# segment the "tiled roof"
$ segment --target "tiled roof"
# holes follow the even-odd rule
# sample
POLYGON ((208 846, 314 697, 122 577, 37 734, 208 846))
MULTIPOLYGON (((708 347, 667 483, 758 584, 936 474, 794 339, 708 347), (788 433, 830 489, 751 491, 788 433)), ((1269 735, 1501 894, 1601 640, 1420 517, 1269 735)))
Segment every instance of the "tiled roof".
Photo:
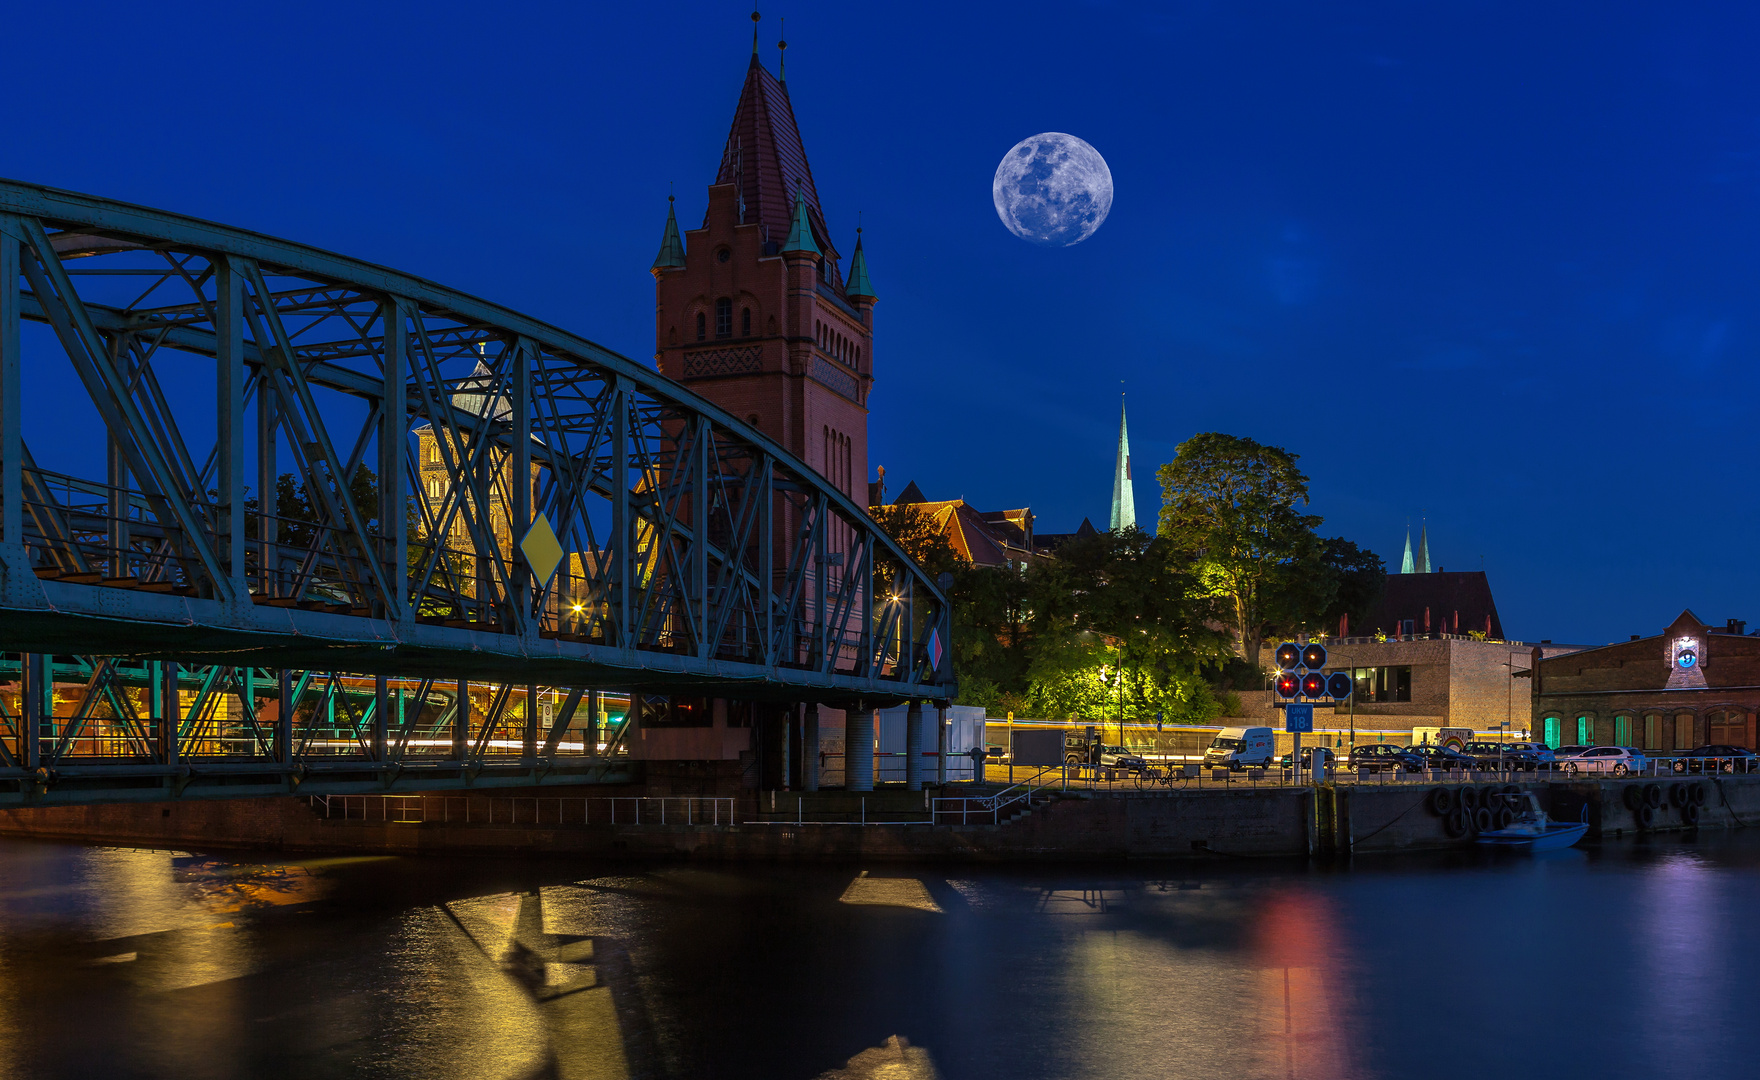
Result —
POLYGON ((1487 632, 1492 639, 1503 639, 1503 630, 1484 571, 1454 572, 1431 572, 1387 575, 1383 597, 1366 620, 1365 631, 1398 632, 1400 621, 1411 620, 1414 633, 1450 633, 1487 632), (1426 629, 1426 610, 1429 615, 1429 625, 1426 629))
POLYGON ((767 240, 780 246, 789 234, 797 188, 802 193, 818 247, 823 251, 832 249, 816 189, 786 89, 754 56, 751 61, 715 183, 720 184, 739 183, 740 195, 746 207, 744 223, 765 225, 767 240))

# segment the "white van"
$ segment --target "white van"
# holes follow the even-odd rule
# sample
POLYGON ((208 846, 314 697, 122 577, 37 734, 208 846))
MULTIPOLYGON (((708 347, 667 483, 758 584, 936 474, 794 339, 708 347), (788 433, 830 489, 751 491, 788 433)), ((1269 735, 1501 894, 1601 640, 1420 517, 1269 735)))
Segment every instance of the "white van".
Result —
POLYGON ((1271 727, 1248 727, 1244 728, 1224 728, 1214 738, 1204 756, 1204 765, 1208 767, 1225 767, 1231 769, 1241 769, 1251 767, 1270 767, 1274 751, 1274 735, 1271 727))

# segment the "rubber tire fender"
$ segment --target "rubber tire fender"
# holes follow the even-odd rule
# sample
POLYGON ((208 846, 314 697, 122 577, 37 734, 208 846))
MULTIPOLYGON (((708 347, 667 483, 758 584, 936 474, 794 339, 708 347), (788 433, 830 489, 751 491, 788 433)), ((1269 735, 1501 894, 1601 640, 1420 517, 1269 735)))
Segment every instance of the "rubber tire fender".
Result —
POLYGON ((1479 792, 1476 787, 1469 785, 1460 788, 1457 795, 1460 806, 1469 811, 1479 808, 1480 804, 1479 792))
POLYGON ((1495 826, 1499 829, 1505 829, 1510 827, 1513 823, 1515 816, 1513 810, 1506 806, 1497 811, 1495 817, 1495 826))
POLYGON ((1453 791, 1445 787, 1437 787, 1430 791, 1427 801, 1431 812, 1437 816, 1446 817, 1455 807, 1455 800, 1453 791))
POLYGON ((1687 783, 1675 783, 1670 787, 1669 798, 1670 803, 1677 808, 1685 806, 1690 798, 1687 783))
POLYGON ((1702 807, 1706 804, 1707 796, 1706 786, 1702 783, 1691 786, 1691 802, 1694 807, 1702 807))
POLYGON ((1464 809, 1458 808, 1442 817, 1442 821, 1446 834, 1451 838, 1459 838, 1466 835, 1470 827, 1470 820, 1467 813, 1464 809))
POLYGON ((1700 807, 1690 801, 1680 808, 1680 813, 1683 821, 1690 825, 1698 825, 1700 816, 1700 807))
POLYGON ((1654 828, 1656 817, 1656 809, 1648 805, 1644 805, 1637 809, 1634 816, 1638 825, 1642 828, 1648 830, 1654 828))
POLYGON ((1623 793, 1623 802, 1627 809, 1635 811, 1643 805, 1644 791, 1644 786, 1639 784, 1627 784, 1623 793))
POLYGON ((1520 785, 1513 783, 1509 783, 1502 786, 1502 793, 1508 795, 1519 795, 1523 793, 1520 785))
POLYGON ((1647 808, 1653 809, 1660 809, 1663 804, 1663 796, 1661 784, 1651 783, 1644 786, 1644 803, 1647 808))
POLYGON ((1489 831, 1494 827, 1495 816, 1492 810, 1487 807, 1479 807, 1473 814, 1473 824, 1475 832, 1484 832, 1489 831))

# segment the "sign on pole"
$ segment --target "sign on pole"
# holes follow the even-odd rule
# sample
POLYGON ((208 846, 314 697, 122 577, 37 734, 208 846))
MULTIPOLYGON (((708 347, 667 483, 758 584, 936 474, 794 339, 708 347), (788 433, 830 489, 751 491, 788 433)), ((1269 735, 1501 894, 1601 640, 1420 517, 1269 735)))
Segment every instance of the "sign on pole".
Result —
POLYGON ((1310 703, 1289 703, 1285 708, 1286 732, 1293 733, 1311 733, 1313 729, 1314 706, 1310 703))

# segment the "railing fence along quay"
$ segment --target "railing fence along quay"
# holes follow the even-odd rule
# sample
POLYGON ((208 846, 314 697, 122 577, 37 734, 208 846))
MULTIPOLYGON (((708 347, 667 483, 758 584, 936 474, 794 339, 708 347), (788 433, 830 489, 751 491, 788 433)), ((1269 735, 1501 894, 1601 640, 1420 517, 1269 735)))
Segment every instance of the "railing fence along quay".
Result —
POLYGON ((1469 783, 1546 783, 1590 779, 1657 779, 1704 775, 1760 775, 1760 759, 1732 759, 1649 758, 1641 769, 1622 774, 1569 769, 1570 762, 1528 770, 1325 770, 1322 777, 1288 768, 1232 771, 1190 765, 1132 771, 1089 766, 1051 766, 993 792, 968 782, 947 785, 939 798, 924 790, 922 808, 900 806, 898 799, 861 796, 852 804, 845 793, 770 792, 769 818, 739 820, 732 797, 664 796, 635 797, 512 797, 369 795, 309 796, 309 803, 320 818, 401 824, 614 825, 761 826, 998 824, 1034 806, 1034 798, 1052 792, 1153 793, 1303 787, 1319 782, 1355 786, 1415 786, 1469 783), (969 794, 944 794, 965 789, 969 794))

